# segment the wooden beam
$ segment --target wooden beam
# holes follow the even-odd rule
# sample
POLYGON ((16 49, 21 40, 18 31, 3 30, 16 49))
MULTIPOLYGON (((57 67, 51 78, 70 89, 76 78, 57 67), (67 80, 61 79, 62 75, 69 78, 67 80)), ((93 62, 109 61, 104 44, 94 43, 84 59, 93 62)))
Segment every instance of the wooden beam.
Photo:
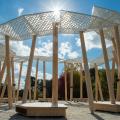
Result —
POLYGON ((73 70, 74 69, 70 70, 70 101, 72 101, 73 97, 73 70))
POLYGON ((116 64, 116 65, 118 69, 118 61, 117 56, 115 52, 116 51, 112 51, 114 60, 116 64))
POLYGON ((80 97, 82 100, 83 96, 83 70, 82 63, 80 63, 80 97))
POLYGON ((120 45, 119 47, 120 43, 120 37, 119 30, 118 26, 114 26, 114 27, 113 31, 116 45, 117 56, 118 60, 118 78, 117 87, 117 91, 116 100, 119 101, 120 101, 120 45))
POLYGON ((58 27, 59 23, 53 23, 53 74, 52 72, 53 77, 52 82, 52 102, 53 106, 58 106, 58 27))
POLYGON ((95 72, 96 86, 96 92, 95 90, 96 93, 95 100, 98 101, 98 93, 99 91, 101 101, 104 101, 102 91, 101 84, 99 76, 99 73, 98 68, 96 63, 95 65, 95 72))
POLYGON ((112 83, 114 86, 114 80, 115 68, 115 59, 113 57, 112 62, 112 68, 111 72, 112 78, 112 83))
POLYGON ((30 83, 30 79, 32 67, 32 65, 34 54, 35 47, 36 41, 36 35, 33 35, 32 38, 32 44, 30 53, 30 57, 29 58, 27 72, 25 82, 25 86, 23 95, 23 99, 22 102, 25 103, 26 103, 28 94, 28 90, 32 90, 31 89, 30 85, 31 87, 30 83))
POLYGON ((18 83, 18 88, 17 90, 16 101, 20 100, 19 99, 19 93, 21 80, 22 70, 23 62, 23 60, 20 64, 19 76, 18 83))
POLYGON ((11 64, 12 72, 12 91, 13 95, 12 93, 13 97, 13 102, 15 102, 15 82, 14 78, 15 80, 14 75, 14 58, 12 56, 11 60, 11 64))
POLYGON ((116 50, 117 47, 116 42, 114 38, 111 38, 113 46, 113 50, 117 53, 117 48, 116 50))
POLYGON ((0 73, 1 71, 1 60, 0 62, 0 73))
POLYGON ((95 63, 95 100, 98 101, 98 74, 97 71, 98 73, 97 69, 97 65, 95 63))
POLYGON ((85 74, 86 84, 88 97, 89 105, 89 107, 92 114, 94 112, 93 99, 93 94, 91 80, 89 69, 87 57, 86 49, 85 44, 83 30, 82 32, 81 30, 80 35, 81 46, 83 59, 85 74))
POLYGON ((112 40, 113 48, 113 52, 112 50, 113 56, 115 61, 117 66, 118 66, 118 58, 117 54, 118 56, 117 50, 118 52, 116 42, 114 38, 110 39, 112 40))
POLYGON ((0 103, 1 103, 5 93, 6 87, 8 85, 8 81, 7 76, 6 76, 3 86, 0 97, 0 103))
POLYGON ((5 42, 6 48, 5 46, 6 50, 6 60, 7 72, 8 86, 8 101, 9 109, 13 108, 12 107, 12 101, 13 103, 12 96, 12 86, 11 77, 10 64, 10 54, 9 41, 10 37, 7 35, 5 35, 5 42))
POLYGON ((1 89, 2 80, 5 72, 6 64, 6 59, 5 59, 3 64, 2 69, 0 72, 0 87, 1 89))
POLYGON ((36 74, 35 81, 34 94, 34 102, 36 99, 37 87, 38 74, 38 71, 39 59, 36 61, 36 74))
POLYGON ((111 76, 110 69, 108 56, 106 46, 104 35, 104 33, 102 29, 100 30, 99 30, 101 41, 101 43, 103 51, 104 58, 106 71, 107 80, 109 93, 110 100, 112 104, 115 104, 115 100, 114 91, 114 86, 112 85, 112 81, 111 76))
POLYGON ((64 63, 64 76, 65 82, 64 80, 65 84, 65 101, 67 101, 67 74, 66 67, 66 63, 64 63))
POLYGON ((44 60, 43 63, 43 98, 46 99, 46 64, 44 60))

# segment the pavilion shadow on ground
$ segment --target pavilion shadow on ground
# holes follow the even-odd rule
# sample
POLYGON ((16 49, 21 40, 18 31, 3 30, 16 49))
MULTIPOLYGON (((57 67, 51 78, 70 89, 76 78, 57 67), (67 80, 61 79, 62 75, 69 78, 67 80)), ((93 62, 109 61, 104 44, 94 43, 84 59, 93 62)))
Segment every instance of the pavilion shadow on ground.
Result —
MULTIPOLYGON (((99 111, 95 112, 91 114, 95 119, 100 120, 104 120, 104 118, 102 118, 102 116, 98 114, 98 112, 101 113, 103 113, 103 111, 99 111)), ((116 116, 120 116, 120 113, 107 112, 104 111, 104 113, 109 114, 115 115, 116 116)))
POLYGON ((11 117, 9 120, 68 120, 66 118, 62 117, 27 117, 22 115, 18 113, 17 113, 12 116, 11 117))
POLYGON ((101 116, 96 114, 97 113, 92 113, 92 115, 93 115, 95 119, 100 120, 104 120, 101 116))

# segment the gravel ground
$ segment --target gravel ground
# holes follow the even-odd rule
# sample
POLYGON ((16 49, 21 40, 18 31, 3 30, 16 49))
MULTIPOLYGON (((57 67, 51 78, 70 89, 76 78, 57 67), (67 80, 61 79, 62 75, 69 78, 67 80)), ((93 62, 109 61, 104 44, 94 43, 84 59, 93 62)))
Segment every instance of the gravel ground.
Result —
MULTIPOLYGON (((119 113, 114 113, 100 112, 96 112, 93 114, 90 113, 88 106, 86 103, 82 103, 66 102, 68 103, 64 103, 68 106, 67 113, 67 120, 116 120, 120 120, 120 113, 118 114, 119 113)), ((43 118, 39 117, 25 117, 17 113, 16 113, 14 109, 10 110, 8 110, 6 106, 3 106, 3 108, 0 108, 0 120, 66 120, 65 118, 49 118, 41 117, 43 118)))

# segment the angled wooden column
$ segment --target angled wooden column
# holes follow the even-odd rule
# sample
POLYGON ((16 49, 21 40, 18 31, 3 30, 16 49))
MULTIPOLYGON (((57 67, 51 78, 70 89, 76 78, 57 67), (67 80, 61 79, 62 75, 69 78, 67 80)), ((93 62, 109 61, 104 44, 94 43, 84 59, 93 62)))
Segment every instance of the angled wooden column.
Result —
POLYGON ((18 83, 17 93, 16 97, 16 101, 20 100, 19 99, 19 93, 21 80, 22 69, 23 61, 21 61, 20 66, 19 76, 18 83))
POLYGON ((14 78, 15 80, 14 75, 14 58, 12 56, 11 60, 11 64, 12 72, 12 92, 13 98, 13 102, 15 102, 15 82, 14 78))
POLYGON ((95 86, 96 84, 95 89, 95 100, 98 101, 98 92, 100 94, 100 98, 102 102, 104 100, 103 97, 101 85, 101 82, 100 81, 98 68, 96 62, 95 64, 95 81, 96 79, 95 83, 96 82, 95 86))
POLYGON ((28 97, 30 103, 32 99, 31 86, 31 80, 30 78, 28 85, 29 89, 28 87, 28 97))
POLYGON ((70 72, 70 101, 72 101, 73 97, 73 69, 71 69, 70 72))
POLYGON ((82 30, 80 33, 80 36, 81 46, 83 59, 85 74, 86 83, 87 91, 88 99, 89 103, 89 107, 92 114, 94 112, 93 99, 93 94, 91 80, 89 69, 88 63, 86 50, 84 38, 84 34, 82 30))
POLYGON ((1 89, 1 85, 3 77, 5 72, 6 64, 6 59, 5 59, 1 70, 0 73, 0 87, 1 89))
POLYGON ((115 68, 115 59, 113 57, 112 62, 112 68, 111 73, 112 79, 112 83, 114 86, 114 80, 115 68))
POLYGON ((53 77, 52 82, 52 102, 53 106, 58 106, 58 27, 59 23, 53 23, 53 74, 52 72, 53 77))
POLYGON ((95 100, 98 101, 98 76, 97 69, 97 65, 95 63, 95 100))
POLYGON ((64 61, 64 76, 65 82, 64 80, 65 84, 65 101, 67 101, 67 74, 66 67, 66 63, 64 61))
POLYGON ((114 60, 116 64, 116 65, 118 69, 118 61, 117 56, 115 52, 116 51, 112 51, 114 60))
POLYGON ((117 47, 116 42, 114 38, 111 38, 113 46, 113 51, 112 51, 114 59, 116 63, 116 64, 118 68, 118 57, 117 54, 118 56, 117 52, 117 48, 116 45, 117 47))
POLYGON ((0 72, 1 70, 1 60, 0 62, 0 72))
POLYGON ((32 44, 30 53, 30 57, 29 58, 27 72, 25 82, 25 86, 23 95, 23 99, 22 101, 24 104, 27 100, 28 92, 28 90, 32 89, 29 87, 31 86, 30 83, 30 79, 32 67, 32 65, 34 54, 35 47, 36 41, 36 35, 33 35, 32 38, 32 44))
POLYGON ((39 59, 37 59, 36 64, 36 75, 35 80, 34 93, 34 102, 36 99, 37 89, 37 85, 38 75, 38 71, 39 59))
POLYGON ((5 72, 7 72, 8 86, 8 101, 9 109, 13 108, 12 107, 12 100, 13 102, 12 97, 12 86, 11 77, 10 64, 10 54, 9 41, 10 37, 7 35, 5 35, 5 39, 6 53, 6 61, 7 71, 5 72))
POLYGON ((46 99, 46 63, 47 62, 43 61, 43 98, 46 99))
POLYGON ((100 30, 99 30, 101 41, 101 43, 103 51, 104 58, 106 71, 107 80, 109 93, 110 100, 112 104, 115 104, 115 100, 114 91, 114 87, 112 83, 111 75, 110 70, 109 61, 107 51, 105 42, 104 33, 102 29, 100 30))
POLYGON ((114 35, 116 46, 117 55, 118 61, 118 78, 117 87, 117 91, 116 100, 119 101, 120 101, 120 37, 119 30, 118 26, 114 26, 113 33, 114 31, 114 35))
POLYGON ((8 84, 8 80, 6 75, 5 81, 3 85, 3 86, 0 97, 0 103, 1 103, 5 93, 6 88, 8 84))
POLYGON ((80 97, 82 100, 83 96, 83 70, 82 63, 80 63, 80 97))
POLYGON ((113 49, 116 53, 117 55, 117 48, 116 50, 117 47, 116 42, 114 38, 111 38, 113 46, 113 49))

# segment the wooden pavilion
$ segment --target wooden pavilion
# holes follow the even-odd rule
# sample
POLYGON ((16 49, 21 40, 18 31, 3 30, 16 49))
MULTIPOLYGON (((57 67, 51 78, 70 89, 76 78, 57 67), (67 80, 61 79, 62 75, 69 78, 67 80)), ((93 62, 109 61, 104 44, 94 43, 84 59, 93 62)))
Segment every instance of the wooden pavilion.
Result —
MULTIPOLYGON (((8 94, 9 103, 9 107, 12 108, 12 97, 11 86, 12 88, 11 82, 10 61, 10 54, 9 42, 12 40, 16 40, 16 41, 29 39, 32 38, 32 43, 30 55, 28 63, 28 67, 26 77, 26 83, 29 84, 30 82, 30 77, 34 55, 35 46, 37 37, 49 35, 53 34, 53 68, 52 95, 52 104, 49 105, 49 110, 46 106, 38 107, 35 106, 30 113, 35 113, 36 109, 39 108, 39 113, 33 115, 42 115, 46 116, 48 115, 45 111, 50 111, 52 117, 53 116, 65 116, 65 114, 66 106, 60 105, 59 106, 58 99, 58 37, 59 33, 62 34, 78 34, 80 35, 80 39, 82 52, 83 62, 83 66, 85 71, 85 75, 87 90, 89 106, 91 112, 94 112, 95 108, 94 103, 92 88, 90 75, 88 61, 86 51, 85 41, 84 34, 86 32, 95 31, 100 35, 101 43, 103 51, 104 58, 106 70, 107 79, 109 91, 110 102, 112 105, 116 105, 116 101, 114 93, 114 88, 112 83, 112 79, 111 75, 110 70, 108 55, 106 47, 105 38, 107 34, 108 34, 110 30, 113 30, 111 40, 113 40, 115 44, 114 48, 117 55, 118 62, 118 67, 119 65, 120 65, 119 60, 120 52, 119 41, 120 43, 119 32, 119 25, 120 23, 119 14, 117 13, 112 14, 111 16, 116 15, 114 16, 118 16, 118 18, 113 18, 117 21, 112 20, 110 16, 109 15, 106 19, 100 16, 89 15, 81 13, 66 11, 61 10, 57 15, 53 12, 36 13, 34 14, 24 15, 9 21, 0 25, 0 33, 2 37, 5 41, 6 49, 6 59, 8 86, 9 93, 8 94), (42 113, 43 108, 46 114, 46 115, 42 113)), ((29 86, 25 85, 25 88, 23 98, 23 103, 26 103, 29 89, 29 86)), ((118 79, 118 93, 117 100, 119 100, 120 92, 120 87, 119 76, 118 79)), ((24 115, 26 113, 26 109, 23 109, 24 104, 20 106, 19 112, 24 111, 24 115)), ((108 13, 110 12, 108 9, 108 13)), ((118 72, 119 70, 119 66, 118 68, 118 72)))

